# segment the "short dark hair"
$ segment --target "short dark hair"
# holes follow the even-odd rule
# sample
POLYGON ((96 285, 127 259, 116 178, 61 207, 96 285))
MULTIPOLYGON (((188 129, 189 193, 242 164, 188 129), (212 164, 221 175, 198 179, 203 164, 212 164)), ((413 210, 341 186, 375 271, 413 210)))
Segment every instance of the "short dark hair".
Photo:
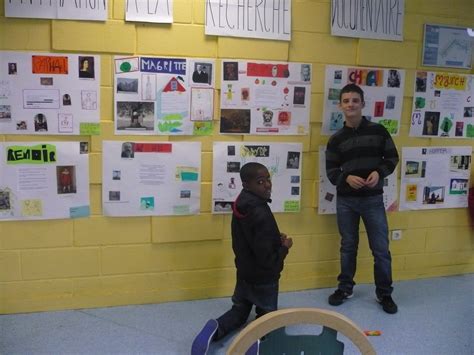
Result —
POLYGON ((249 162, 242 166, 240 170, 240 177, 242 182, 248 182, 253 179, 255 179, 257 175, 257 171, 261 169, 267 169, 264 165, 256 162, 249 162))
POLYGON ((359 94, 362 102, 366 102, 364 100, 364 92, 358 85, 351 83, 346 85, 341 89, 339 96, 339 101, 341 101, 342 97, 343 94, 346 93, 354 92, 359 94))

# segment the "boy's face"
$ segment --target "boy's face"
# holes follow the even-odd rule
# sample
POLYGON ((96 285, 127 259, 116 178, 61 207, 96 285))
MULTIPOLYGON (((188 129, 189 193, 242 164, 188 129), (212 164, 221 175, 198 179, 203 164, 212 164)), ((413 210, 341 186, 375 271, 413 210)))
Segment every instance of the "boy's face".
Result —
POLYGON ((258 169, 255 178, 243 183, 243 187, 248 190, 260 197, 266 199, 270 199, 271 195, 272 184, 270 174, 266 168, 258 169))
POLYGON ((346 121, 350 121, 354 119, 357 120, 362 116, 362 110, 365 103, 361 99, 360 94, 355 92, 350 92, 346 93, 342 93, 341 100, 339 105, 344 114, 346 121))

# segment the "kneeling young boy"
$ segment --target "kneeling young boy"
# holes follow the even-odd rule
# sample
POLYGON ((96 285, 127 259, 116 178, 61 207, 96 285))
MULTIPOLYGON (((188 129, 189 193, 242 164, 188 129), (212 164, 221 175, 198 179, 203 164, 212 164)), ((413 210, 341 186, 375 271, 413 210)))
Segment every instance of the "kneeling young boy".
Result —
POLYGON ((210 342, 218 340, 245 324, 253 306, 255 304, 257 318, 269 312, 277 310, 279 283, 280 274, 283 269, 285 258, 293 243, 292 239, 279 231, 276 221, 269 206, 272 186, 270 175, 266 167, 260 163, 250 162, 241 167, 240 173, 243 189, 234 203, 231 228, 232 236, 232 246, 235 256, 235 263, 237 271, 236 284, 232 299, 233 305, 231 309, 216 319, 210 319, 196 337, 192 343, 191 355, 206 355, 210 342))

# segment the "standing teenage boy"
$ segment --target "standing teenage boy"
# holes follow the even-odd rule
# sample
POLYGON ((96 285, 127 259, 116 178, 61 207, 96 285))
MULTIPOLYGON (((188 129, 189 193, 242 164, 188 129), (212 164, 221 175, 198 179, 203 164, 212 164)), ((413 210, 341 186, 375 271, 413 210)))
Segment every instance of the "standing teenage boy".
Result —
POLYGON ((293 243, 291 238, 280 232, 272 212, 269 206, 272 185, 269 172, 265 166, 259 163, 251 162, 242 166, 240 173, 243 189, 233 205, 233 211, 231 228, 232 234, 232 246, 235 256, 235 263, 237 271, 236 284, 232 299, 233 305, 231 309, 218 318, 209 320, 194 340, 191 351, 191 355, 199 355, 206 354, 211 341, 221 339, 232 331, 245 324, 252 308, 255 304, 257 318, 269 312, 277 310, 279 283, 280 274, 284 265, 284 260, 293 243))
POLYGON ((365 104, 364 99, 364 93, 361 88, 354 84, 347 84, 340 92, 340 107, 345 117, 344 127, 331 136, 327 145, 326 158, 326 165, 327 175, 332 184, 337 185, 337 220, 339 232, 341 236, 340 257, 340 263, 341 271, 338 277, 338 288, 328 299, 330 305, 337 306, 342 304, 344 300, 353 296, 354 279, 359 238, 359 229, 360 217, 363 220, 367 233, 370 248, 374 258, 374 274, 377 301, 382 305, 384 311, 391 314, 396 313, 398 309, 391 296, 393 289, 392 285, 391 256, 389 249, 388 227, 383 199, 383 179, 393 172, 399 160, 397 150, 389 133, 382 125, 370 122, 362 114, 362 110, 365 104))

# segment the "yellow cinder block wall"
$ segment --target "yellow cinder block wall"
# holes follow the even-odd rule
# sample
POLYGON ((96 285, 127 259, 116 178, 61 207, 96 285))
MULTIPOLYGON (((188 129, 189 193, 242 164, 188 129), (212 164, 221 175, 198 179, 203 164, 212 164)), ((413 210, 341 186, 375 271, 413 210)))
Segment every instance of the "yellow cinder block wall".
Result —
MULTIPOLYGON (((174 0, 174 24, 168 25, 124 22, 124 0, 110 0, 108 20, 104 23, 81 21, 43 20, 4 18, 4 0, 0 0, 0 50, 88 53, 101 54, 101 135, 90 137, 41 137, 46 140, 89 141, 91 149, 90 160, 91 217, 82 219, 16 222, 0 222, 0 313, 12 313, 173 301, 228 296, 233 290, 235 273, 230 238, 230 216, 211 215, 212 141, 294 141, 303 143, 302 210, 296 214, 278 214, 277 219, 282 230, 294 238, 294 246, 287 260, 281 283, 282 291, 335 286, 339 267, 338 255, 339 241, 335 217, 317 215, 318 173, 318 147, 326 143, 328 137, 320 136, 325 64, 332 64, 404 68, 407 72, 401 133, 395 140, 399 149, 403 146, 442 145, 473 145, 472 141, 460 140, 408 138, 414 71, 421 68, 421 50, 424 23, 448 24, 473 27, 474 4, 472 0, 405 0, 404 42, 331 37, 329 24, 330 0, 293 0, 292 42, 204 36, 204 0, 174 0), (312 62, 313 66, 311 133, 304 137, 221 136, 216 129, 212 137, 114 137, 113 120, 112 59, 115 54, 251 59, 312 62), (178 217, 106 218, 101 213, 101 144, 104 139, 183 141, 202 141, 202 198, 201 215, 178 217)), ((474 272, 473 234, 467 209, 442 209, 437 210, 389 213, 390 229, 402 229, 403 239, 391 243, 394 279, 399 280, 474 272)), ((356 282, 363 283, 372 282, 372 259, 363 229, 356 282)), ((39 140, 36 136, 0 136, 0 141, 39 140)))

